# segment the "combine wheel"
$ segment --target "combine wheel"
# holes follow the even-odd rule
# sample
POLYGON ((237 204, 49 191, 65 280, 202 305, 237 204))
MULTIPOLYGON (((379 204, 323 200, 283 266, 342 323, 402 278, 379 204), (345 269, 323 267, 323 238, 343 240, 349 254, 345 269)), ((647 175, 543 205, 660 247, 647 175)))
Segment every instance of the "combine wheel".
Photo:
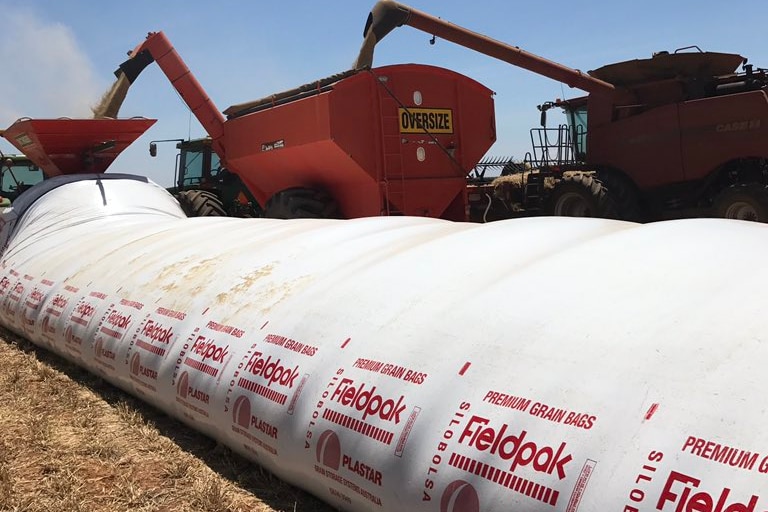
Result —
POLYGON ((714 212, 716 217, 761 222, 768 222, 768 190, 765 186, 758 184, 739 184, 732 185, 722 191, 716 198, 714 204, 714 212))
POLYGON ((616 206, 603 184, 592 176, 588 174, 576 174, 574 175, 566 176, 554 186, 548 197, 545 210, 548 214, 558 216, 583 217, 617 218, 616 206))
POLYGON ((189 190, 178 193, 177 198, 182 209, 188 217, 219 216, 228 216, 220 199, 212 192, 201 190, 189 190))
POLYGON ((598 173, 598 178, 605 188, 615 206, 618 219, 636 222, 641 222, 644 217, 643 210, 640 204, 637 188, 631 180, 620 173, 607 171, 598 173))
POLYGON ((284 219, 311 218, 338 218, 338 206, 331 196, 323 191, 306 188, 291 188, 276 193, 267 203, 265 209, 265 217, 269 218, 284 219))

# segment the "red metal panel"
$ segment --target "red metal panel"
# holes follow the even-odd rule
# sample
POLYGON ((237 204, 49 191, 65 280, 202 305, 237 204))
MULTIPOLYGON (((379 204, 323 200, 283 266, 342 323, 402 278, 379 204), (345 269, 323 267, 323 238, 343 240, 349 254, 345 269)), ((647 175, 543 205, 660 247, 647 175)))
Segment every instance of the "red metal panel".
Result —
POLYGON ((684 177, 681 157, 678 103, 652 109, 646 112, 603 126, 590 128, 588 147, 589 164, 613 167, 621 170, 634 178, 637 185, 642 189, 683 181, 684 177), (653 165, 649 168, 648 161, 653 161, 653 165))
POLYGON ((704 177, 721 165, 736 158, 751 157, 768 158, 768 97, 763 90, 743 93, 681 103, 680 110, 683 160, 685 164, 686 179, 693 180, 704 177))
POLYGON ((3 133, 4 137, 42 169, 48 177, 63 174, 88 173, 103 173, 121 152, 139 137, 157 121, 153 119, 135 118, 131 119, 23 119, 16 122, 3 133))
MULTIPOLYGON (((465 175, 485 153, 495 140, 494 109, 491 91, 468 77, 437 67, 408 64, 383 67, 361 72, 338 82, 328 91, 231 119, 225 123, 224 143, 229 167, 239 174, 262 204, 278 191, 297 186, 325 188, 336 198, 345 217, 379 215, 389 210, 388 203, 399 213, 441 217, 457 197, 463 197, 465 175), (404 113, 435 111, 451 113, 451 129, 433 134, 401 131, 400 116, 404 113), (426 179, 432 180, 428 188, 422 184, 426 179), (380 189, 385 191, 384 197, 378 200, 380 189), (418 184, 408 185, 409 180, 419 180, 418 184)), ((451 207, 450 219, 457 216, 455 212, 464 209, 451 207)))
POLYGON ((317 185, 323 178, 321 169, 334 172, 338 164, 337 149, 331 140, 328 101, 328 92, 275 107, 269 108, 228 120, 224 126, 224 143, 227 148, 227 163, 231 169, 238 173, 262 205, 277 192, 291 187, 317 185))

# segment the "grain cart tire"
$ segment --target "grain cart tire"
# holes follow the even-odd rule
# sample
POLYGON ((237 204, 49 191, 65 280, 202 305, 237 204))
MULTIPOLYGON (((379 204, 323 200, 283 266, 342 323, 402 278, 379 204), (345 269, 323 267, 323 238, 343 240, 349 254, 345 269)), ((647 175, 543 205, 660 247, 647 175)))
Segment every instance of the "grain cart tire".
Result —
POLYGON ((592 176, 588 174, 575 174, 566 176, 555 185, 550 193, 545 206, 545 212, 550 215, 559 216, 581 217, 618 218, 614 201, 603 184, 592 176))
POLYGON ((598 178, 605 188, 616 209, 617 219, 635 222, 641 222, 645 216, 642 207, 640 203, 638 190, 631 180, 618 172, 607 171, 598 173, 598 178))
POLYGON ((758 184, 739 184, 732 185, 723 190, 715 199, 714 204, 714 213, 716 217, 761 222, 768 222, 768 190, 765 186, 758 184))
POLYGON ((291 188, 276 193, 267 203, 265 209, 265 217, 269 218, 284 219, 309 218, 338 218, 338 206, 331 196, 324 191, 307 188, 291 188))
POLYGON ((177 198, 182 209, 188 217, 221 216, 227 216, 226 211, 220 199, 212 192, 201 190, 191 190, 178 193, 177 198))

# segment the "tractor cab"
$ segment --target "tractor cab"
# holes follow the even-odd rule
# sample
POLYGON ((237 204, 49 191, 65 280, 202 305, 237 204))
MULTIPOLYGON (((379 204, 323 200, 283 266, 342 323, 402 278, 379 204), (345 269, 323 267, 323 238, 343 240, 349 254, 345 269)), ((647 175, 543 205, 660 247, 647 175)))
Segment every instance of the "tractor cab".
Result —
POLYGON ((157 153, 157 142, 177 142, 176 147, 179 151, 176 157, 176 163, 174 173, 174 187, 169 191, 176 192, 192 189, 214 189, 218 187, 217 177, 221 170, 221 165, 218 155, 212 150, 211 139, 207 137, 193 140, 173 139, 152 141, 150 145, 150 155, 154 157, 157 153))
POLYGON ((175 182, 179 190, 192 189, 203 189, 216 188, 217 178, 222 169, 220 160, 217 154, 212 150, 211 139, 207 138, 197 139, 179 142, 176 146, 179 151, 177 167, 175 177, 175 182))
POLYGON ((45 178, 43 171, 24 155, 6 155, 0 153, 0 171, 1 177, 0 196, 11 201, 15 200, 21 193, 36 184, 42 182, 45 178))
POLYGON ((190 140, 174 139, 151 141, 150 146, 150 156, 157 156, 157 142, 176 142, 177 152, 174 177, 174 186, 167 190, 178 199, 187 216, 217 216, 256 217, 261 215, 261 209, 256 200, 243 184, 239 177, 223 167, 219 157, 213 149, 212 139, 208 137, 190 140))

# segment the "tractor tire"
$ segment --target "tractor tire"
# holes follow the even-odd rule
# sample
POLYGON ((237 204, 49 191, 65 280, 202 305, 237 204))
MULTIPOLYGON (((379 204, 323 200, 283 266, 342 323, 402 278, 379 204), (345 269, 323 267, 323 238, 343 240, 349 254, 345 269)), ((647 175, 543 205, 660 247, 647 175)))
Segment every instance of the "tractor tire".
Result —
POLYGON ((323 191, 307 188, 290 188, 277 193, 267 201, 264 214, 265 218, 286 219, 313 218, 339 218, 337 204, 330 195, 323 191))
POLYGON ((768 222, 768 188, 760 184, 738 184, 729 186, 725 189, 715 198, 714 205, 714 213, 715 217, 759 222, 768 222))
POLYGON ((640 222, 644 221, 646 216, 640 202, 639 193, 635 185, 630 179, 619 173, 608 171, 598 173, 598 178, 605 188, 615 207, 618 219, 635 222, 640 222))
POLYGON ((604 185, 590 174, 575 174, 563 177, 552 189, 545 204, 545 212, 550 215, 559 216, 577 217, 618 218, 616 206, 604 185))
POLYGON ((203 190, 190 190, 177 193, 177 199, 184 213, 189 217, 222 216, 227 216, 226 211, 220 199, 214 193, 203 190))

